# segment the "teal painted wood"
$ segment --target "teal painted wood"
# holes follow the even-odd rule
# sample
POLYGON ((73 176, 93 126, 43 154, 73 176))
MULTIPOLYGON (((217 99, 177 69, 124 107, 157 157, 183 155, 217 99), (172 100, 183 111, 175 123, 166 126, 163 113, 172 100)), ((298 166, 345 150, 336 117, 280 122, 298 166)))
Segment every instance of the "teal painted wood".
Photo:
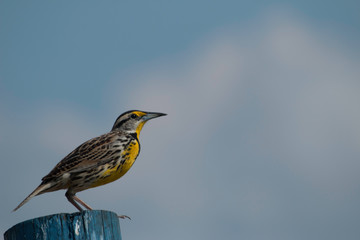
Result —
POLYGON ((4 236, 4 240, 47 240, 60 239, 67 240, 71 239, 78 240, 93 240, 97 239, 108 240, 121 240, 121 234, 119 220, 116 213, 100 210, 94 210, 90 211, 85 211, 69 214, 64 213, 51 215, 46 216, 29 220, 16 224, 5 232, 4 236))

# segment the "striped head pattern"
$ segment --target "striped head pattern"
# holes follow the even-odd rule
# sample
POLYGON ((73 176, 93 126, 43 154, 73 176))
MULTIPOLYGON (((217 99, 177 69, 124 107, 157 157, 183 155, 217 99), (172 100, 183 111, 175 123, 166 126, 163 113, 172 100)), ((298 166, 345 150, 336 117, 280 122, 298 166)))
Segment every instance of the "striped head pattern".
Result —
POLYGON ((135 133, 138 137, 143 126, 148 120, 162 116, 164 116, 167 114, 155 112, 147 112, 136 110, 132 110, 124 113, 119 116, 116 120, 111 131, 123 131, 129 133, 135 133))

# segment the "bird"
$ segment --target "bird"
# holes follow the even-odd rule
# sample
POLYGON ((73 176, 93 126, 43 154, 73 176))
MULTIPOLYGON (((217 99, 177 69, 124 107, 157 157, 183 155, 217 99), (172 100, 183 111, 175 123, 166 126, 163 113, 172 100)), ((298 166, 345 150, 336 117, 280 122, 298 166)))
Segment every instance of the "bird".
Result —
MULTIPOLYGON (((97 187, 114 181, 122 177, 132 167, 140 152, 140 148, 139 135, 144 125, 148 120, 167 115, 166 113, 152 112, 148 112, 137 110, 130 110, 120 115, 116 120, 110 132, 91 139, 85 142, 76 148, 61 160, 47 175, 42 178, 41 184, 18 205, 13 211, 17 210, 35 196, 45 193, 64 189, 67 190, 65 194, 67 200, 81 212, 83 209, 80 205, 89 210, 93 210, 90 206, 76 196, 76 193, 91 188, 97 187)), ((119 215, 120 218, 130 218, 124 215, 119 215)))

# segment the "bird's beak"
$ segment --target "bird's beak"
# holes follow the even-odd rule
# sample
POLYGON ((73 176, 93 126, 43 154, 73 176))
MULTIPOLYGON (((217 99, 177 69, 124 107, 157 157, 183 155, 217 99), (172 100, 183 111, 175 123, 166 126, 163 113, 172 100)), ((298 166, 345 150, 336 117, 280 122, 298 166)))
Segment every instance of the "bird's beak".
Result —
POLYGON ((145 115, 141 118, 145 121, 147 121, 151 119, 167 115, 168 114, 163 113, 149 112, 147 112, 146 115, 145 115))

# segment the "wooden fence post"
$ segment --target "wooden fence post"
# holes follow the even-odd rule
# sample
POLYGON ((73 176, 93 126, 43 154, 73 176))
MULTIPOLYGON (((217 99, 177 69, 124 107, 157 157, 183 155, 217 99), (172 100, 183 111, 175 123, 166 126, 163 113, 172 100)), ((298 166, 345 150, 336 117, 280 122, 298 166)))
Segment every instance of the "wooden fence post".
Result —
POLYGON ((4 240, 50 240, 57 239, 68 240, 73 239, 75 240, 86 239, 96 240, 94 239, 113 240, 121 240, 121 236, 119 220, 117 214, 109 211, 99 210, 93 210, 91 211, 85 211, 69 214, 65 213, 50 215, 29 220, 16 224, 5 232, 4 236, 4 240))

